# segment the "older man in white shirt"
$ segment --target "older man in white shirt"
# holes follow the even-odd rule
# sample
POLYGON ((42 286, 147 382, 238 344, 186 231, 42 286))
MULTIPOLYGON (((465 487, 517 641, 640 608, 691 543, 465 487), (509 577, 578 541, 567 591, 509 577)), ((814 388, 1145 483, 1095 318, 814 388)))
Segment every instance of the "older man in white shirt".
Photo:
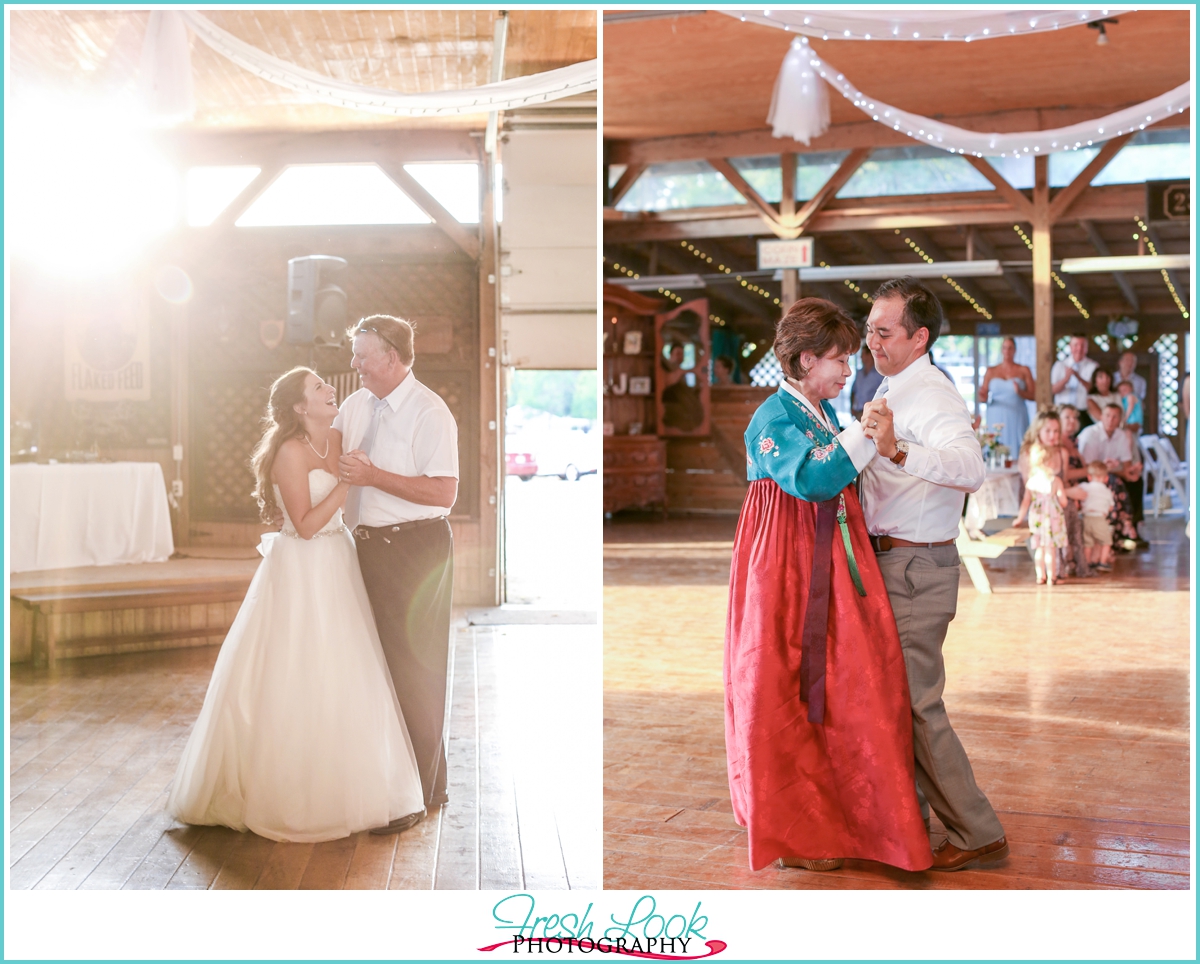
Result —
POLYGON ((1113 389, 1124 381, 1130 382, 1138 399, 1145 403, 1147 391, 1147 384, 1144 377, 1136 373, 1137 358, 1136 353, 1127 350, 1121 354, 1118 363, 1118 370, 1113 381, 1113 389))
MULTIPOLYGON (((353 329, 353 368, 359 372, 364 387, 344 400, 333 426, 342 439, 341 477, 352 484, 344 512, 347 526, 353 531, 364 582, 422 779, 426 809, 447 802, 444 730, 454 549, 448 515, 457 497, 458 473, 457 425, 444 401, 414 376, 413 328, 404 320, 378 314, 363 319, 353 329)), ((372 832, 399 832, 417 823, 424 814, 423 810, 372 832)))
POLYGON ((1056 361, 1051 368, 1051 388, 1056 406, 1070 405, 1078 410, 1082 419, 1091 419, 1087 415, 1087 397, 1091 389, 1091 382, 1098 364, 1087 356, 1088 348, 1088 339, 1085 334, 1077 333, 1071 336, 1069 344, 1069 355, 1067 359, 1056 361))
POLYGON ((965 495, 981 487, 986 469, 965 403, 953 384, 931 364, 927 351, 939 333, 944 313, 934 293, 914 278, 901 278, 880 286, 867 322, 867 344, 884 379, 862 417, 865 434, 875 439, 878 454, 860 476, 864 517, 891 602, 905 659, 913 716, 917 784, 923 799, 947 827, 948 839, 934 853, 933 870, 953 871, 1001 859, 1010 852, 1003 828, 987 798, 977 786, 968 757, 950 723, 942 698, 946 677, 941 647, 956 610, 961 563, 955 546, 965 495))

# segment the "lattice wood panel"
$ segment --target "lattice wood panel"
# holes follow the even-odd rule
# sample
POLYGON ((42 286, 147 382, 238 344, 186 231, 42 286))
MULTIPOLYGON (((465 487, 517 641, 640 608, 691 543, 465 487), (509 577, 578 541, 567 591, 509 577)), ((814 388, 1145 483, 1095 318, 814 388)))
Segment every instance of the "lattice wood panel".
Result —
POLYGON ((261 435, 261 420, 266 408, 269 386, 276 373, 203 373, 193 384, 191 413, 193 430, 191 507, 193 519, 200 521, 257 521, 258 509, 252 493, 255 482, 250 466, 251 454, 261 435))
MULTIPOLYGON (((296 238, 283 234, 274 239, 239 238, 206 277, 197 280, 197 292, 189 311, 190 336, 193 519, 206 522, 251 522, 257 519, 249 457, 259 437, 269 386, 275 377, 297 365, 309 365, 337 386, 339 401, 360 386, 357 375, 351 371, 349 349, 312 349, 306 345, 267 345, 260 334, 261 322, 282 319, 286 311, 286 259, 319 249, 298 249, 296 238)), ((478 514, 479 480, 477 268, 473 262, 436 260, 368 261, 350 256, 350 264, 331 279, 347 292, 347 321, 375 313, 445 319, 452 335, 449 351, 419 355, 414 368, 418 378, 445 399, 459 426, 460 488, 455 514, 473 516, 478 514)), ((319 253, 338 255, 337 245, 320 248, 319 253)))

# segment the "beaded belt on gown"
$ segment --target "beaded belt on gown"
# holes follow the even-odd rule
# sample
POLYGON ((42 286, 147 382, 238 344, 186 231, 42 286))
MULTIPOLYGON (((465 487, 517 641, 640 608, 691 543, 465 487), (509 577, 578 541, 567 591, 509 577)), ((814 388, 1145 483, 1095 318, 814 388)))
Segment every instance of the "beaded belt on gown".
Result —
MULTIPOLYGON (((313 534, 312 538, 336 535, 345 532, 349 531, 344 524, 339 524, 337 527, 329 529, 322 529, 313 534)), ((294 529, 285 528, 280 529, 280 534, 292 538, 300 539, 304 538, 294 529)))

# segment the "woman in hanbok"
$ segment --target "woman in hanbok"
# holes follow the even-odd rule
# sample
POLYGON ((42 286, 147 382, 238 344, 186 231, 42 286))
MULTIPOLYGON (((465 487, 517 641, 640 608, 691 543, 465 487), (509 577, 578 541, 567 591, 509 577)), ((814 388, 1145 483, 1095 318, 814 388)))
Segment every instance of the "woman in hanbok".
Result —
POLYGON ((340 838, 408 817, 413 824, 424 814, 423 794, 411 743, 375 626, 351 534, 342 523, 341 512, 349 486, 337 480, 340 447, 330 429, 337 412, 334 389, 308 368, 296 368, 277 379, 271 388, 265 432, 252 461, 258 482, 256 493, 265 522, 282 512, 283 531, 266 542, 265 554, 221 649, 199 716, 179 763, 166 810, 183 822, 247 830, 277 841, 314 842, 340 838))
POLYGON ((732 805, 737 822, 748 829, 750 868, 757 870, 771 863, 817 870, 837 869, 846 857, 877 861, 909 870, 928 869, 933 857, 916 794, 909 690, 899 636, 852 482, 876 452, 857 421, 843 431, 828 400, 838 396, 850 374, 847 359, 861 341, 852 319, 828 300, 809 298, 796 302, 779 323, 774 348, 787 380, 756 412, 745 434, 749 488, 740 517, 733 552, 725 652, 726 744, 732 805))

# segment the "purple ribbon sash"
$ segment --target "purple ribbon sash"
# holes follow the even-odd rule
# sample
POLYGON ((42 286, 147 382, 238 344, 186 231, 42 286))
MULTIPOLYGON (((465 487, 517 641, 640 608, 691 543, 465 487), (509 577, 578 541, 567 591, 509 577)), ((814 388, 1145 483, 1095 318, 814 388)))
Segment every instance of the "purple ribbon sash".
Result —
POLYGON ((836 497, 830 500, 816 503, 815 537, 809 595, 802 633, 800 677, 800 699, 808 705, 807 720, 812 723, 824 724, 828 621, 831 590, 831 565, 833 530, 838 501, 836 497))

